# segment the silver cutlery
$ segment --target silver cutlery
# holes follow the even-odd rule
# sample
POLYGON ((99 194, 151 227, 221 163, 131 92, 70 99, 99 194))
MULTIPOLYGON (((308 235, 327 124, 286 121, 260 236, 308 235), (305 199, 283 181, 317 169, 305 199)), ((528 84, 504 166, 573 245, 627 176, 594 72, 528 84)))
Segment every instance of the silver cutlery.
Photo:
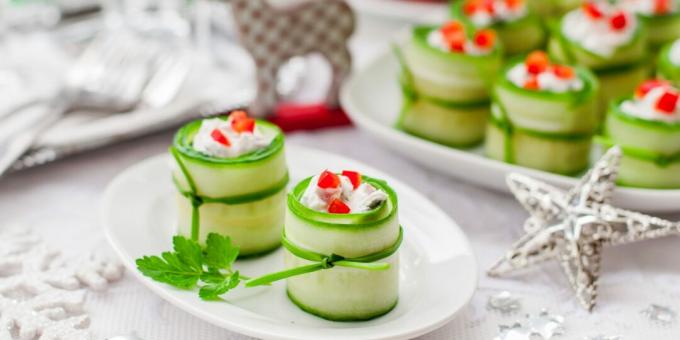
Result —
POLYGON ((143 91, 151 75, 149 71, 158 53, 157 47, 142 44, 128 36, 119 34, 97 38, 88 46, 68 72, 62 90, 48 104, 49 109, 38 115, 34 114, 28 115, 18 111, 4 123, 0 132, 0 175, 4 174, 11 165, 28 150, 41 133, 72 109, 81 107, 120 111, 129 110, 141 101, 143 91))

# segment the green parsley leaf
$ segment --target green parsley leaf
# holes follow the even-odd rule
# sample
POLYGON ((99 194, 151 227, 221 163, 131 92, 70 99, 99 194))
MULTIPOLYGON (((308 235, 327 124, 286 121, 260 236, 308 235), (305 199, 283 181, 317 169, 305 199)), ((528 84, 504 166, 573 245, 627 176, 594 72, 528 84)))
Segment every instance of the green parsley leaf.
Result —
POLYGON ((193 267, 184 263, 176 253, 164 252, 161 257, 157 256, 145 256, 136 260, 137 268, 142 274, 155 280, 161 282, 183 289, 189 289, 195 286, 202 273, 202 269, 193 267))
POLYGON ((212 300, 216 299, 221 295, 238 286, 241 280, 238 270, 232 274, 226 277, 220 282, 210 283, 202 287, 199 291, 199 295, 201 299, 208 300, 212 300))
POLYGON ((198 242, 181 236, 173 236, 173 252, 165 252, 158 256, 145 256, 136 260, 138 270, 144 275, 158 281, 183 289, 195 288, 199 284, 199 280, 205 284, 199 289, 199 297, 208 300, 216 299, 221 295, 238 286, 242 280, 248 280, 237 271, 232 273, 232 266, 239 254, 239 248, 233 245, 229 237, 213 233, 207 236, 206 249, 202 249, 198 242))
POLYGON ((203 270, 202 269, 202 251, 200 245, 196 241, 188 239, 184 237, 180 236, 173 236, 173 247, 179 259, 185 264, 190 267, 199 271, 203 270))
POLYGON ((205 264, 210 268, 223 269, 230 270, 239 253, 239 247, 232 244, 230 238, 216 233, 210 233, 207 238, 206 243, 207 247, 204 259, 205 264))

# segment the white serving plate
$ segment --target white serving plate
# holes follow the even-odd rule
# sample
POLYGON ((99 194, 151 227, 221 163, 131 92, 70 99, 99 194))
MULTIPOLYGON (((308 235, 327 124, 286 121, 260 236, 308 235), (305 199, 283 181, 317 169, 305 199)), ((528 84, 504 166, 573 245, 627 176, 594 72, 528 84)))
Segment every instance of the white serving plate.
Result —
MULTIPOLYGON (((272 287, 240 288, 225 295, 226 301, 208 302, 200 300, 196 291, 184 291, 148 279, 136 270, 135 259, 144 255, 158 254, 171 248, 171 238, 175 230, 174 189, 170 177, 170 156, 162 155, 144 161, 123 172, 112 181, 105 193, 102 216, 104 229, 110 242, 130 272, 151 290, 172 304, 206 321, 233 331, 260 338, 291 339, 401 339, 412 338, 438 328, 453 318, 470 300, 476 287, 478 275, 477 264, 467 239, 457 224, 425 197, 392 177, 355 161, 331 154, 291 145, 286 148, 292 183, 324 169, 354 169, 388 181, 399 195, 399 216, 406 233, 401 249, 400 286, 400 299, 396 308, 385 316, 365 322, 333 322, 324 320, 303 312, 286 298, 284 281, 276 282, 272 287)), ((281 249, 258 259, 238 261, 236 266, 244 274, 254 276, 283 269, 281 249)))
POLYGON ((412 22, 435 22, 443 20, 446 16, 448 2, 428 2, 408 0, 350 0, 351 6, 361 13, 382 17, 412 22))
MULTIPOLYGON (((577 178, 559 175, 509 164, 487 158, 483 154, 482 147, 471 150, 460 150, 444 146, 412 136, 394 128, 400 110, 402 97, 397 78, 399 67, 398 61, 391 51, 386 51, 371 61, 361 70, 353 74, 342 89, 341 100, 343 107, 355 124, 389 148, 427 167, 494 190, 509 191, 504 181, 507 174, 513 172, 525 174, 563 188, 567 188, 577 183, 577 178)), ((614 202, 621 207, 651 212, 680 212, 680 190, 668 190, 625 188, 616 188, 614 202)), ((592 159, 598 158, 595 150, 592 159)))

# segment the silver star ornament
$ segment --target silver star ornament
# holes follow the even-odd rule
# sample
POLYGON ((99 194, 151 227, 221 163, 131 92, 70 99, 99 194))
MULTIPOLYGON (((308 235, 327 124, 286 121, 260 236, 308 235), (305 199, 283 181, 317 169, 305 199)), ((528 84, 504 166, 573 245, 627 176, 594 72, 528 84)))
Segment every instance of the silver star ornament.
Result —
POLYGON ((544 183, 519 174, 509 174, 506 182, 516 198, 530 214, 524 225, 526 234, 513 245, 510 251, 495 264, 487 273, 491 276, 498 276, 548 260, 557 260, 561 265, 582 306, 590 311, 595 306, 600 272, 601 253, 604 246, 619 245, 673 235, 680 235, 680 224, 666 220, 615 207, 610 204, 621 155, 621 149, 613 146, 580 181, 578 185, 566 192, 544 183))

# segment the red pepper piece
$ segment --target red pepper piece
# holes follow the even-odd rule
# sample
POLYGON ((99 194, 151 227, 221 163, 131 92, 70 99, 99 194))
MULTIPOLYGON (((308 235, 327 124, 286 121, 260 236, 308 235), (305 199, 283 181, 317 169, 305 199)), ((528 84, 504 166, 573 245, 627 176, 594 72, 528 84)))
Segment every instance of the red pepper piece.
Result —
POLYGON ((319 177, 317 184, 320 188, 324 189, 335 188, 339 187, 340 183, 340 181, 339 177, 335 174, 327 170, 324 170, 319 177))
POLYGON ((348 178, 352 184, 354 189, 358 188, 361 183, 361 176, 359 172, 354 171, 344 170, 342 173, 342 175, 348 178))
POLYGON ((347 214, 351 211, 350 207, 341 200, 339 199, 335 199, 329 204, 328 211, 329 213, 338 214, 347 214))

